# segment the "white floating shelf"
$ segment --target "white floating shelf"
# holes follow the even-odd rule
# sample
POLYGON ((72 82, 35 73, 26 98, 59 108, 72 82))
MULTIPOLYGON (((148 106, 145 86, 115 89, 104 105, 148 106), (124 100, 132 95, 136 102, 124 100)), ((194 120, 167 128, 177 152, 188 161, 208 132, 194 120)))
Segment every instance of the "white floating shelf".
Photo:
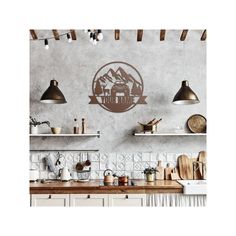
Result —
POLYGON ((96 137, 100 138, 100 131, 96 132, 98 133, 94 133, 78 134, 31 134, 28 136, 33 137, 96 137))
POLYGON ((133 133, 134 136, 205 136, 208 134, 204 133, 152 133, 154 134, 150 133, 133 133))

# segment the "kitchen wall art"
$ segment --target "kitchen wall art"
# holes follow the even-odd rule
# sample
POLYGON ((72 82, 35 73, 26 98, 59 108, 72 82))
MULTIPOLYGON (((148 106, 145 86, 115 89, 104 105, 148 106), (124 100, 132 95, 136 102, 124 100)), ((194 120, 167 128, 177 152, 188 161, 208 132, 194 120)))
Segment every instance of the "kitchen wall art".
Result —
POLYGON ((103 108, 108 111, 113 112, 125 112, 133 108, 138 104, 147 104, 145 100, 147 96, 143 96, 144 86, 142 78, 140 74, 137 69, 133 66, 125 62, 115 61, 106 64, 99 69, 96 73, 93 80, 92 87, 93 96, 89 96, 91 100, 89 104, 99 104, 103 108))
MULTIPOLYGON (((200 114, 207 118, 206 113, 206 43, 200 40, 202 30, 190 30, 184 48, 183 41, 179 40, 182 30, 167 30, 166 39, 161 42, 159 36, 161 30, 144 30, 142 42, 137 42, 137 30, 121 30, 119 41, 114 38, 115 30, 101 30, 105 38, 94 47, 88 40, 88 35, 81 30, 75 30, 76 37, 74 41, 70 30, 58 30, 59 35, 71 33, 72 42, 68 44, 66 34, 57 41, 53 38, 49 40, 50 50, 45 50, 43 40, 30 40, 30 115, 40 121, 49 120, 51 127, 62 127, 61 134, 73 134, 74 118, 78 119, 81 133, 81 119, 85 117, 87 124, 87 133, 101 132, 100 138, 86 137, 30 137, 30 150, 88 150, 95 149, 105 153, 114 152, 125 152, 129 153, 142 152, 174 152, 178 153, 195 152, 206 149, 206 136, 181 135, 167 136, 169 135, 152 137, 133 136, 133 131, 140 128, 138 122, 145 124, 156 116, 158 120, 162 118, 157 130, 158 134, 191 132, 186 125, 188 118, 194 114, 200 114), (97 79, 105 74, 111 69, 117 71, 120 67, 142 85, 142 97, 147 96, 145 100, 148 104, 133 104, 127 107, 124 112, 117 112, 111 111, 103 104, 98 104, 100 97, 94 94, 97 79), (186 78, 201 102, 191 106, 179 105, 174 105, 172 101, 181 84, 186 78), (53 77, 58 81, 59 87, 65 96, 67 103, 60 105, 41 103, 39 100, 53 77), (94 104, 89 104, 90 100, 89 96, 93 97, 94 104), (103 68, 100 72, 99 69, 107 63, 111 63, 103 68), (125 62, 123 63, 114 63, 110 62, 125 62), (186 62, 185 68, 182 63, 186 62), (133 106, 133 109, 127 110, 133 106), (95 80, 93 85, 94 76, 95 80)), ((39 39, 53 36, 52 30, 36 30, 39 39)), ((46 125, 41 125, 39 130, 40 134, 51 134, 50 128, 46 125)), ((105 90, 106 95, 112 91, 105 90)), ((132 85, 129 89, 131 95, 132 85)), ((110 83, 111 87, 115 84, 110 83)))

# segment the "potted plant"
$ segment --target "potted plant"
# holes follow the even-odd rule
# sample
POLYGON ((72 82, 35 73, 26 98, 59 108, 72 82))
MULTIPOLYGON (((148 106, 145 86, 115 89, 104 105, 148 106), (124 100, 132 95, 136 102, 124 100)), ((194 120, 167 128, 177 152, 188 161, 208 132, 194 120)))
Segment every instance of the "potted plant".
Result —
POLYGON ((50 123, 49 121, 45 121, 41 122, 38 121, 34 118, 30 116, 30 134, 38 134, 38 126, 42 124, 47 124, 50 128, 50 123))
POLYGON ((154 168, 148 167, 150 168, 144 168, 146 169, 142 172, 145 174, 146 180, 148 182, 153 182, 155 179, 155 175, 156 169, 154 168))

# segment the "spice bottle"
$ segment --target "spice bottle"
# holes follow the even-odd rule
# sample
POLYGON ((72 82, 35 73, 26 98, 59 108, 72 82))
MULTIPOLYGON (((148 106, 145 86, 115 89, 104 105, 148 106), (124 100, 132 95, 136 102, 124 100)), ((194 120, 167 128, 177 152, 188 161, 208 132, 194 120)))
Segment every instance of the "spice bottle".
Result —
POLYGON ((74 129, 73 127, 74 134, 79 134, 79 124, 76 118, 74 120, 74 129))
POLYGON ((86 119, 82 118, 82 129, 81 133, 84 134, 85 134, 86 130, 86 127, 85 120, 86 119))

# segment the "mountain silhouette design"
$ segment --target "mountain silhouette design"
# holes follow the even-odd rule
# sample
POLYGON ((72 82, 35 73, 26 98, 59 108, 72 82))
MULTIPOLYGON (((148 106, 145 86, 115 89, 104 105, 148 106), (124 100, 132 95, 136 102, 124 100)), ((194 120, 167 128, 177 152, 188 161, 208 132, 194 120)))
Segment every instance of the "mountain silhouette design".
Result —
POLYGON ((121 67, 119 67, 115 72, 111 67, 108 71, 108 72, 98 78, 99 81, 103 83, 114 83, 120 81, 126 83, 136 83, 138 85, 142 86, 142 84, 135 79, 131 74, 126 73, 124 69, 121 67))

